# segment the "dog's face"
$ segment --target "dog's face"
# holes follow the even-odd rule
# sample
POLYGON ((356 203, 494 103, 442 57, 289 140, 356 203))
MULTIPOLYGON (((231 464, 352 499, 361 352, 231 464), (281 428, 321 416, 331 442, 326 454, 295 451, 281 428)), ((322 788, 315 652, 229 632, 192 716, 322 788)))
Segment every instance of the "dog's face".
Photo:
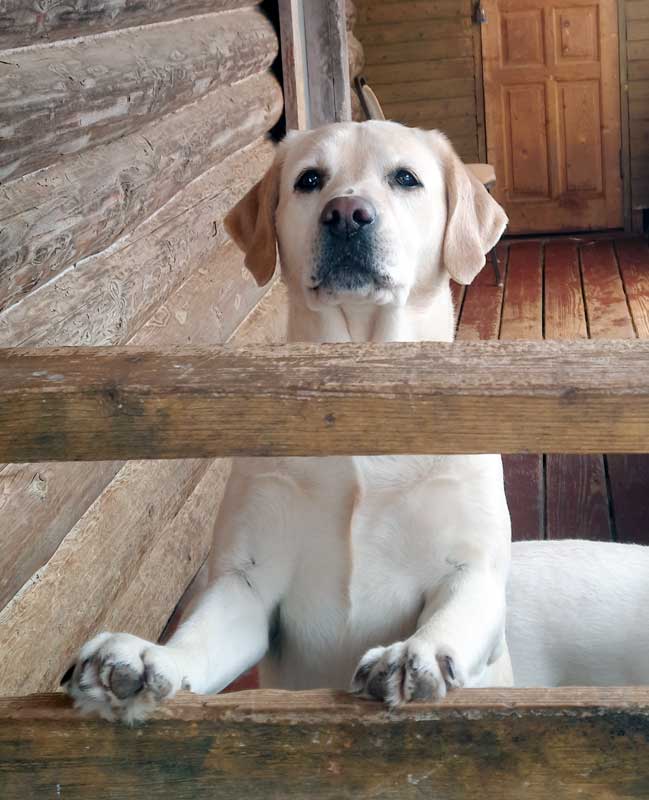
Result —
POLYGON ((273 167, 226 218, 227 229, 246 254, 246 263, 261 285, 273 276, 278 246, 284 279, 290 287, 303 293, 307 305, 315 310, 325 305, 363 303, 404 305, 414 292, 432 290, 449 274, 464 284, 470 282, 484 263, 484 256, 499 238, 507 221, 503 210, 466 171, 443 134, 404 127, 398 123, 373 121, 332 125, 312 131, 289 134, 280 146, 273 167))

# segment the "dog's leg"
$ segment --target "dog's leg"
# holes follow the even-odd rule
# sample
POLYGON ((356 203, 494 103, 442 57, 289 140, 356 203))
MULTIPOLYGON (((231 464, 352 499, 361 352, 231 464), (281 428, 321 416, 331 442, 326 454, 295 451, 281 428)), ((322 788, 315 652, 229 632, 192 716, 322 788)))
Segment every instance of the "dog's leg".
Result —
POLYGON ((352 691, 366 697, 383 700, 392 705, 411 700, 444 697, 448 688, 484 684, 485 669, 493 664, 500 683, 512 683, 504 634, 505 610, 505 576, 485 567, 460 566, 433 592, 427 597, 414 634, 407 640, 390 646, 373 648, 362 658, 352 681, 352 691))
POLYGON ((286 508, 290 507, 272 475, 255 482, 232 473, 217 523, 210 573, 213 577, 207 590, 196 598, 188 617, 166 645, 159 645, 129 634, 104 632, 92 639, 81 650, 75 663, 61 681, 81 711, 98 713, 108 720, 118 719, 130 723, 144 719, 162 699, 172 697, 181 687, 199 693, 219 691, 263 656, 268 646, 269 622, 287 583, 291 559, 282 552, 286 508))

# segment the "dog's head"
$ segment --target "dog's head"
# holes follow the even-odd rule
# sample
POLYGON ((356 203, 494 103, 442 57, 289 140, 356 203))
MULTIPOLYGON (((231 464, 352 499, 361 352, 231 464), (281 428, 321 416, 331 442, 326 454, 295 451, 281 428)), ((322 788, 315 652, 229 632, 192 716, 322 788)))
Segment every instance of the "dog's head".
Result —
POLYGON ((278 248, 284 279, 290 287, 303 291, 308 306, 315 310, 325 305, 346 303, 404 304, 415 291, 429 291, 450 274, 458 283, 469 283, 485 263, 485 255, 502 235, 507 219, 503 210, 463 165, 442 133, 409 128, 392 122, 339 123, 312 131, 289 134, 280 145, 274 162, 264 177, 225 218, 228 232, 246 254, 246 264, 260 285, 267 283, 274 273, 278 248))

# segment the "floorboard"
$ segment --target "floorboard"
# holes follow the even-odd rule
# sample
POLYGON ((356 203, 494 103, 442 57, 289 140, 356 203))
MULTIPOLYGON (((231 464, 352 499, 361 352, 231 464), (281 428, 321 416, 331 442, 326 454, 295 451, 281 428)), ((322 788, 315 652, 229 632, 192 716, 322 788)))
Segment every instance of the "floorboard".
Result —
MULTIPOLYGON (((602 455, 548 454, 545 459, 545 537, 549 539, 578 538, 608 540, 612 538, 610 514, 604 459, 602 455)), ((546 339, 587 339, 588 332, 580 271, 577 241, 568 239, 549 241, 544 248, 544 334, 546 339)))
POLYGON ((576 242, 569 240, 547 242, 544 253, 544 338, 549 339, 584 339, 588 336, 579 265, 579 255, 576 242))
MULTIPOLYGON (((514 242, 509 247, 500 330, 500 339, 516 339, 537 340, 543 337, 543 299, 542 244, 537 241, 514 242)), ((503 462, 506 490, 512 523, 512 537, 514 541, 544 538, 545 526, 544 512, 545 493, 542 455, 532 454, 504 455, 503 462)))
POLYGON ((513 339, 536 340, 541 339, 543 335, 542 252, 541 243, 536 241, 524 241, 510 244, 501 322, 500 339, 513 339))
MULTIPOLYGON (((503 300, 503 287, 497 285, 492 264, 489 259, 486 265, 473 282, 466 288, 461 317, 458 323, 457 338, 461 340, 481 340, 498 338, 503 300)), ((498 253, 501 272, 506 272, 507 250, 502 247, 498 253)))
POLYGON ((619 339, 631 339, 636 337, 612 241, 598 240, 581 246, 581 263, 584 293, 590 338, 619 339))
POLYGON ((643 239, 621 239, 614 243, 622 279, 636 334, 641 338, 649 338, 649 243, 643 239))
MULTIPOLYGON (((457 331, 458 339, 518 339, 649 338, 649 245, 645 238, 611 237, 553 237, 542 240, 511 240, 499 246, 505 286, 497 288, 489 262, 473 284, 467 287, 458 306, 457 331)), ((577 456, 572 454, 540 456, 524 454, 504 457, 506 490, 511 513, 514 539, 580 537, 649 543, 649 455, 609 455, 577 456)))

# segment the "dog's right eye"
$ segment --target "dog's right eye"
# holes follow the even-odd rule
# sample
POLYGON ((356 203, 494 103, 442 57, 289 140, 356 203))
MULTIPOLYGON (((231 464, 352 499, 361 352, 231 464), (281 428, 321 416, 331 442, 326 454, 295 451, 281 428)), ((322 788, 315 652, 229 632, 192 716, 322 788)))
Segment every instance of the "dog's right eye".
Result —
POLYGON ((308 169, 301 174, 293 187, 298 191, 303 192, 312 192, 321 188, 323 183, 323 176, 318 170, 312 169, 308 169))

